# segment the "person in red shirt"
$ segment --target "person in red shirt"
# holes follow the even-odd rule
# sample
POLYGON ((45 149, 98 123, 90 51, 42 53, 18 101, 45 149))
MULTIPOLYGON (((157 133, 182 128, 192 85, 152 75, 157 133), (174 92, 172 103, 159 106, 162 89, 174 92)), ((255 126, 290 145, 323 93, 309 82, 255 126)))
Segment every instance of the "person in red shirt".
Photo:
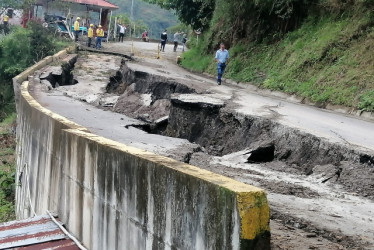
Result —
POLYGON ((142 33, 142 40, 145 42, 149 42, 148 33, 146 30, 142 33))

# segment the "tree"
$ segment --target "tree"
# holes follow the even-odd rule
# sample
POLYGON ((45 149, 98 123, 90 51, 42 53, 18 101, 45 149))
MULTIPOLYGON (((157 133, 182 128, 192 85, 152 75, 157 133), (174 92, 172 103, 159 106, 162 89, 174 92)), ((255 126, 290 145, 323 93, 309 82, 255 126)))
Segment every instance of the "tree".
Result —
POLYGON ((190 25, 195 29, 200 29, 200 28, 204 29, 208 27, 214 11, 215 5, 215 0, 143 0, 150 3, 157 4, 163 8, 170 10, 174 10, 178 16, 180 21, 188 25, 190 25))
POLYGON ((23 9, 30 6, 36 1, 34 0, 1 0, 0 3, 0 15, 2 15, 8 8, 19 9, 23 9))

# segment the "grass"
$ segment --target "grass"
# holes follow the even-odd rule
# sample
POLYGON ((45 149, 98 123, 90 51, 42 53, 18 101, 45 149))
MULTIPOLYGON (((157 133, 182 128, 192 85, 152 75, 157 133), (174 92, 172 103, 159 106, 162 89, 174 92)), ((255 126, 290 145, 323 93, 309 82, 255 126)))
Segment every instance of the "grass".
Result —
MULTIPOLYGON (((337 105, 342 105, 368 111, 374 111, 374 52, 374 29, 370 13, 361 13, 357 15, 346 15, 342 17, 327 16, 316 18, 310 18, 298 29, 285 35, 282 40, 272 44, 262 43, 258 44, 241 42, 230 48, 231 59, 226 71, 225 77, 238 81, 256 85, 260 87, 284 92, 308 98, 312 101, 324 104, 330 103, 337 105)), ((202 53, 204 45, 202 41, 201 47, 197 46, 184 54, 182 65, 187 68, 201 72, 203 71, 215 74, 215 64, 213 60, 213 56, 202 53)))
POLYGON ((11 131, 14 124, 16 118, 16 114, 11 114, 5 119, 0 123, 0 222, 3 222, 15 219, 15 209, 14 205, 15 191, 15 140, 14 135, 11 131))
POLYGON ((182 61, 182 64, 184 67, 197 72, 204 72, 213 61, 212 57, 208 55, 204 55, 204 53, 200 50, 198 49, 194 49, 189 51, 189 52, 184 54, 184 57, 182 61))

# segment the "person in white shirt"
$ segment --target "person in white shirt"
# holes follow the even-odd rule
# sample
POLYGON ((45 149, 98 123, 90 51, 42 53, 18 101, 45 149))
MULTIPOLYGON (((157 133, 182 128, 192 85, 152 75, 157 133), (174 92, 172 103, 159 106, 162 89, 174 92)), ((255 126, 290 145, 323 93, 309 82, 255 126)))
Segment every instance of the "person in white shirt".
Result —
POLYGON ((215 59, 217 63, 217 70, 218 74, 217 79, 217 84, 220 85, 221 85, 221 80, 222 76, 224 73, 229 57, 229 51, 225 49, 225 47, 224 43, 220 43, 220 48, 216 53, 215 59))
POLYGON ((124 25, 120 24, 119 25, 119 41, 118 39, 119 43, 121 41, 122 43, 125 35, 126 27, 124 25))

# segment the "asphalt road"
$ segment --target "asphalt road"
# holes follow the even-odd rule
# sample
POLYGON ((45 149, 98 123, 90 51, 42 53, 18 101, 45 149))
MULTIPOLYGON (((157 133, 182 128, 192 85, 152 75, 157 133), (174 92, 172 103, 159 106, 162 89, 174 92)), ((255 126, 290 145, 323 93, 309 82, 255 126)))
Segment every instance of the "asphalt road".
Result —
POLYGON ((151 68, 138 65, 133 65, 132 67, 152 73, 166 76, 178 79, 183 81, 202 91, 208 92, 223 100, 231 100, 237 105, 236 111, 240 113, 273 118, 284 124, 332 141, 366 148, 370 150, 374 150, 374 122, 362 119, 359 117, 331 111, 282 99, 276 96, 269 95, 267 91, 255 90, 250 86, 247 88, 235 85, 225 84, 217 86, 214 79, 200 75, 191 73, 179 67, 175 63, 177 55, 183 57, 180 46, 177 52, 172 52, 172 46, 168 45, 165 52, 160 54, 161 59, 155 59, 158 55, 157 51, 158 45, 154 43, 134 42, 128 42, 126 43, 118 43, 111 45, 110 50, 124 53, 133 51, 137 57, 144 62, 159 66, 151 68))

